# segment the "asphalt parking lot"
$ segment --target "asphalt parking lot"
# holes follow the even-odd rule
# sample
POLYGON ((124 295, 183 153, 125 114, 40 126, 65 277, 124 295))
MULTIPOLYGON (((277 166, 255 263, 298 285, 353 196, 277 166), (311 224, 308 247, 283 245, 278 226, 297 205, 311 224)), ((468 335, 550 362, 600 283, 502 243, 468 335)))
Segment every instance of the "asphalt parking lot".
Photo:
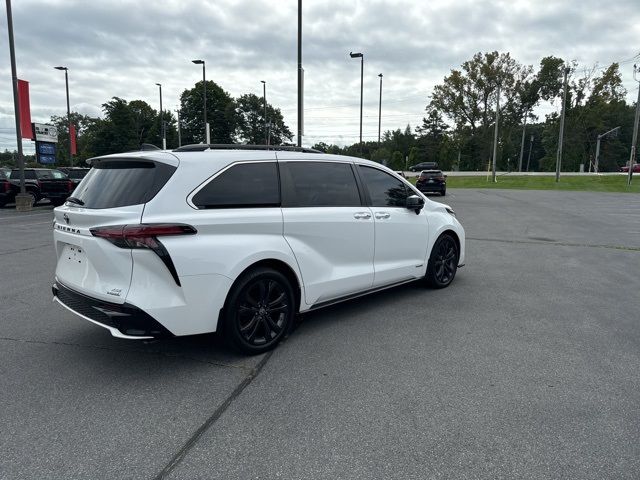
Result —
POLYGON ((215 335, 144 343, 117 340, 51 302, 50 287, 55 261, 51 239, 51 210, 44 206, 25 216, 5 207, 0 214, 0 479, 46 478, 369 479, 491 478, 640 479, 640 195, 502 190, 453 190, 443 201, 453 206, 467 231, 467 262, 450 288, 434 292, 417 283, 306 315, 293 335, 271 354, 248 358, 230 352, 215 335))

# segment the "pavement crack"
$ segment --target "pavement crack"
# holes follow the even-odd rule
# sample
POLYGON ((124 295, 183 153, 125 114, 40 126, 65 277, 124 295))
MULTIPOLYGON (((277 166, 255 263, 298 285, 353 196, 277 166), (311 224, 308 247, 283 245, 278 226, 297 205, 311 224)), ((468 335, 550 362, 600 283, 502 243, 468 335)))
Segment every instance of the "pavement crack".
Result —
POLYGON ((120 352, 136 353, 160 356, 168 358, 176 358, 188 360, 209 365, 216 366, 239 369, 249 373, 253 372, 254 368, 250 368, 243 365, 236 365, 223 362, 208 361, 193 357, 180 354, 176 354, 154 350, 129 349, 123 348, 118 348, 96 345, 90 345, 67 342, 37 340, 6 337, 0 337, 0 341, 8 341, 31 344, 54 345, 80 348, 95 349, 120 352))
POLYGON ((513 240, 509 239, 487 238, 471 237, 467 236, 465 240, 492 242, 515 244, 551 245, 556 246, 581 247, 590 248, 600 248, 636 252, 640 252, 640 247, 599 244, 588 244, 578 243, 547 240, 513 240))
POLYGON ((162 480, 167 478, 171 473, 182 461, 188 453, 209 428, 220 418, 233 402, 251 383, 259 374, 264 366, 273 354, 273 351, 269 351, 261 360, 224 401, 200 427, 191 435, 187 441, 159 473, 153 480, 162 480))
POLYGON ((0 253, 0 256, 18 253, 36 249, 39 249, 44 247, 51 246, 51 242, 46 243, 38 245, 31 247, 13 250, 8 251, 0 253))

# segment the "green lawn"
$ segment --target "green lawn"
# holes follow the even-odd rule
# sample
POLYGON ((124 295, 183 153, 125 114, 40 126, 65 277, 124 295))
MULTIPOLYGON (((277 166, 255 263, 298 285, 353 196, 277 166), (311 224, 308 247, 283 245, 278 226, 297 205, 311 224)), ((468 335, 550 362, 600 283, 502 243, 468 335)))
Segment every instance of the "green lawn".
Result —
MULTIPOLYGON (((603 176, 575 176, 561 175, 560 180, 557 184, 554 176, 521 176, 509 174, 507 175, 497 176, 497 183, 492 183, 490 175, 487 181, 487 176, 447 176, 447 188, 488 188, 511 189, 550 190, 565 190, 611 192, 640 193, 640 175, 635 173, 631 187, 627 187, 627 175, 603 176)), ((415 185, 416 177, 409 179, 415 185)))

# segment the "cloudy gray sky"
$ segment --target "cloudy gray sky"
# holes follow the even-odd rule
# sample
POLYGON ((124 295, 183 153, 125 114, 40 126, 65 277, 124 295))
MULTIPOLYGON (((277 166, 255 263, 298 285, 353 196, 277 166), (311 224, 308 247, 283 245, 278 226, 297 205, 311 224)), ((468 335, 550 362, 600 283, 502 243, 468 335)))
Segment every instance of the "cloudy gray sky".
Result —
MULTIPOLYGON (((636 0, 597 1, 593 0, 342 0, 303 0, 303 64, 305 71, 305 146, 318 142, 353 143, 358 137, 360 62, 349 58, 349 51, 364 51, 364 139, 377 139, 379 73, 384 73, 382 130, 418 125, 433 85, 477 51, 508 51, 521 63, 535 65, 547 54, 577 60, 581 66, 606 66, 614 61, 622 62, 621 69, 630 102, 634 100, 637 85, 632 78, 633 57, 640 52, 640 9, 636 0)), ((47 121, 52 114, 65 114, 64 74, 52 68, 61 64, 69 67, 72 110, 100 116, 100 105, 113 96, 145 100, 158 109, 157 81, 163 84, 164 108, 176 109, 180 93, 200 79, 202 70, 189 60, 202 57, 207 63, 207 78, 215 81, 234 96, 251 92, 262 95, 260 80, 266 80, 268 101, 281 109, 291 130, 296 131, 297 0, 161 0, 156 2, 133 0, 74 1, 70 0, 13 0, 18 76, 30 82, 33 121, 47 121)), ((3 7, 0 22, 0 148, 15 149, 15 140, 6 15, 3 7)), ((542 116, 558 106, 546 105, 538 111, 542 116)), ((25 152, 33 152, 32 142, 24 142, 25 152)))

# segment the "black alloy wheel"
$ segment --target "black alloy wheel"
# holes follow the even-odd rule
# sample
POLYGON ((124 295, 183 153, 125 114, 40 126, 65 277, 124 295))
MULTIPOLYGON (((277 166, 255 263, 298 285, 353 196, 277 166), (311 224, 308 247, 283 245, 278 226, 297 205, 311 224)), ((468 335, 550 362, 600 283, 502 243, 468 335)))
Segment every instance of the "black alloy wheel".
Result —
POLYGON ((243 275, 236 283, 228 299, 225 309, 225 333, 237 349, 244 353, 253 354, 263 353, 275 347, 288 332, 293 323, 295 311, 295 302, 292 288, 286 277, 276 270, 265 268, 258 268, 243 275))
POLYGON ((459 255, 457 243, 453 237, 449 234, 445 233, 439 237, 435 244, 431 253, 427 270, 426 279, 429 285, 435 288, 445 288, 452 282, 456 274, 459 255))

